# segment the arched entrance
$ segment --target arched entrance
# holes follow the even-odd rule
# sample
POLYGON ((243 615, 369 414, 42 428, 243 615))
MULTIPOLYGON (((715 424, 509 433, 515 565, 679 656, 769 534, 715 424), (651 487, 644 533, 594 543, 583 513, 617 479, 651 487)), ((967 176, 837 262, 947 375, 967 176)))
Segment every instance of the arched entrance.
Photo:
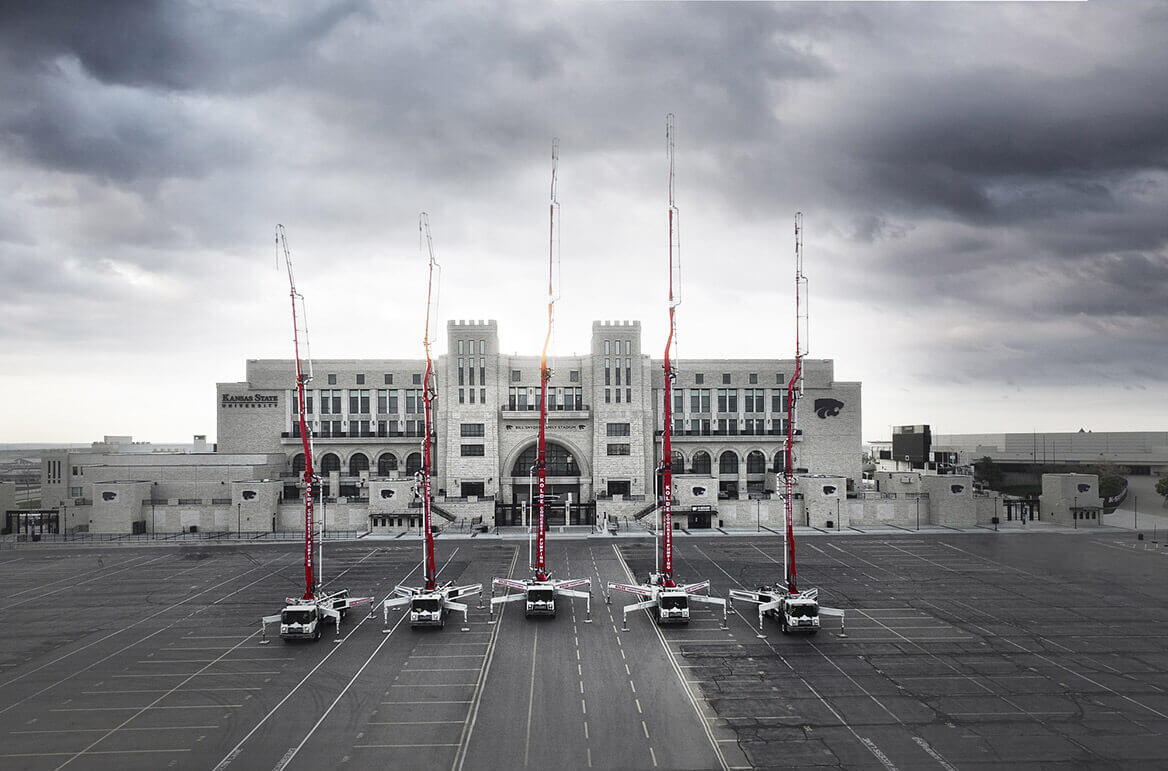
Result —
MULTIPOLYGON (((582 524, 582 513, 580 508, 581 498, 581 471, 579 462, 573 453, 563 445, 549 440, 546 444, 545 516, 548 525, 582 524), (567 510, 570 501, 571 513, 567 510)), ((510 469, 512 496, 509 518, 514 520, 513 524, 522 524, 523 508, 538 497, 537 487, 538 483, 534 469, 537 453, 537 446, 534 442, 518 456, 510 469)))

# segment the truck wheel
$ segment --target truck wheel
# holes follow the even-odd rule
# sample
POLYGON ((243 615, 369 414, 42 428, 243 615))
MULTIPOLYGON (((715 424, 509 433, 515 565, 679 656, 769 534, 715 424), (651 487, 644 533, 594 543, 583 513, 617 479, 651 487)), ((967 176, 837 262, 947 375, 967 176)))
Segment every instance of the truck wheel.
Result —
POLYGON ((785 620, 781 622, 781 630, 782 634, 789 634, 789 628, 787 623, 785 620))
POLYGON ((319 621, 314 632, 313 640, 319 640, 321 636, 320 622, 319 621))

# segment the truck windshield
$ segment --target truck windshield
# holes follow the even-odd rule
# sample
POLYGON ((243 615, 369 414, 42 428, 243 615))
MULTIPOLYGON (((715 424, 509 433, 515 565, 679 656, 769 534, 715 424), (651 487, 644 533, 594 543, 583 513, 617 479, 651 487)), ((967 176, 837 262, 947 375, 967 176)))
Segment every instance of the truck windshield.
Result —
POLYGON ((312 621, 314 614, 312 610, 288 610, 281 613, 281 623, 286 624, 305 624, 312 621))
POLYGON ((549 589, 534 589, 528 591, 527 596, 528 601, 539 602, 552 602, 554 598, 554 591, 549 589))
POLYGON ((799 618, 810 618, 818 616, 818 607, 814 605, 794 605, 790 607, 789 613, 792 617, 799 618))
POLYGON ((688 597, 684 595, 663 595, 660 599, 659 604, 661 609, 667 610, 686 609, 688 605, 688 597))
POLYGON ((434 598, 425 598, 423 599, 416 599, 412 601, 412 610, 417 611, 422 611, 430 613, 438 611, 441 606, 441 600, 434 598))

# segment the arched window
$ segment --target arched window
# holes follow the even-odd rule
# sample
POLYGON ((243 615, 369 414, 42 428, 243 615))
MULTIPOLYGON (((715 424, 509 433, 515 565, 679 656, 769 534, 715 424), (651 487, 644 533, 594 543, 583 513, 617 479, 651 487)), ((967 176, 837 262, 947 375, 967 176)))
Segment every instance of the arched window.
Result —
POLYGON ((719 474, 737 474, 739 466, 738 456, 732 450, 727 450, 720 455, 719 462, 719 474))
POLYGON ((349 459, 349 476, 358 476, 361 472, 369 470, 369 458, 363 453, 357 452, 349 459))
POLYGON ((327 474, 333 471, 340 471, 341 465, 340 459, 335 453, 326 453, 321 459, 320 470, 322 474, 327 474))
MULTIPOLYGON (((571 477, 580 475, 580 470, 576 460, 569 450, 558 444, 550 441, 546 445, 546 472, 547 476, 571 477)), ((534 443, 524 451, 516 461, 512 469, 512 476, 519 477, 527 477, 531 472, 531 467, 536 463, 537 447, 534 443)))
POLYGON ((784 451, 781 450, 775 453, 772 471, 778 473, 782 473, 784 470, 784 451))
POLYGON ((421 470, 422 466, 422 456, 420 452, 414 452, 407 456, 406 461, 406 466, 405 470, 407 475, 411 476, 421 470))
POLYGON ((697 474, 711 474, 711 457, 706 451, 699 451, 693 456, 692 463, 692 473, 697 474))
POLYGON ((763 452, 756 450, 749 453, 747 460, 747 474, 762 474, 766 473, 766 458, 763 452))
POLYGON ((299 453, 292 459, 292 473, 298 477, 302 477, 306 466, 304 453, 299 453))
POLYGON ((398 460, 392 453, 386 452, 378 457, 377 466, 377 472, 379 476, 389 476, 398 469, 398 460))
POLYGON ((672 451, 672 474, 681 474, 685 473, 685 469, 684 458, 681 452, 677 451, 672 451))

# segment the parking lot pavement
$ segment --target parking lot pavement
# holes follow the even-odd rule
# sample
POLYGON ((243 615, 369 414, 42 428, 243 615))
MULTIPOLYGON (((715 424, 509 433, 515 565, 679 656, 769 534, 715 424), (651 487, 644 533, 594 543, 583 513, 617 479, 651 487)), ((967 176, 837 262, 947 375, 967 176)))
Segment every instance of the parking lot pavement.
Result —
MULTIPOLYGON (((642 578, 654 566, 654 543, 647 537, 552 539, 548 559, 557 576, 593 579, 591 624, 583 600, 567 601, 556 618, 527 620, 513 603, 492 619, 488 600, 442 630, 410 630, 400 614, 351 614, 337 643, 331 633, 317 643, 260 645, 259 618, 274 611, 303 578, 296 545, 124 548, 21 546, 0 558, 6 626, 0 664, 0 767, 6 769, 309 768, 462 768, 532 767, 593 768, 834 766, 889 769, 1147 767, 1161 762, 1168 728, 1167 549, 1106 526, 1092 532, 823 534, 798 540, 799 588, 819 587, 821 603, 846 610, 844 629, 828 618, 817 636, 784 636, 769 618, 760 631, 753 606, 735 607, 724 630, 717 609, 698 605, 689 626, 658 628, 640 611, 621 627, 623 596, 604 601, 606 581, 642 578)), ((781 579, 782 539, 772 536, 714 534, 675 540, 678 579, 711 581, 715 596, 781 579)), ((354 592, 384 598, 396 583, 417 575, 417 542, 381 541, 331 546, 327 570, 354 592)), ((442 579, 487 583, 496 575, 526 576, 526 550, 521 539, 438 539, 442 579)))

